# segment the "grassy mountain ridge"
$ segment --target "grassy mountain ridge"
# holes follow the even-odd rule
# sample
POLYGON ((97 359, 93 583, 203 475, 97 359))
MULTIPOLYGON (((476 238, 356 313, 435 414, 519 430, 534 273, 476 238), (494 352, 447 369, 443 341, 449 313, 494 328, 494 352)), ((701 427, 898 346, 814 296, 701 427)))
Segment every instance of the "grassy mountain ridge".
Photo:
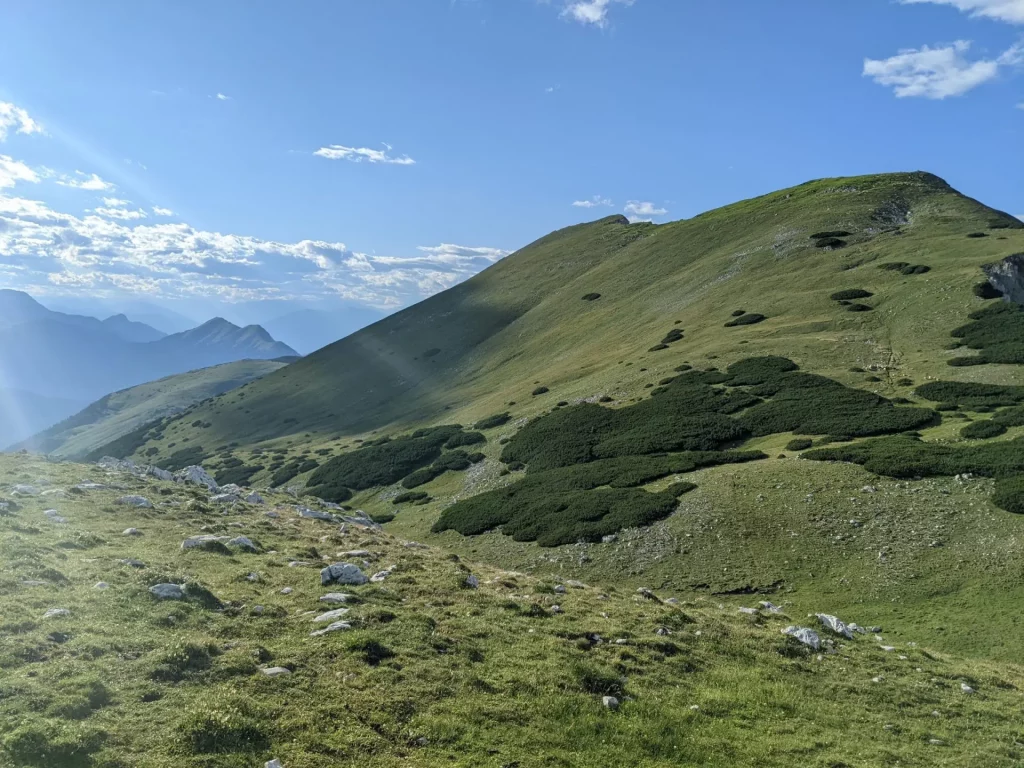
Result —
POLYGON ((714 355, 727 361, 739 358, 743 341, 762 354, 781 354, 848 382, 850 366, 882 365, 891 383, 902 366, 920 375, 946 374, 940 351, 948 332, 975 304, 969 288, 981 279, 980 266, 1014 252, 999 237, 1017 236, 1021 222, 957 193, 936 176, 918 173, 820 180, 665 225, 629 224, 620 215, 560 230, 533 243, 466 282, 362 330, 245 390, 244 407, 238 396, 221 399, 195 413, 212 427, 190 438, 208 446, 234 441, 248 444, 309 431, 323 437, 367 431, 393 423, 422 424, 441 418, 470 421, 505 408, 508 400, 527 401, 535 382, 560 386, 565 399, 630 388, 637 372, 622 369, 626 360, 657 365, 666 360, 714 355), (827 297, 835 290, 864 287, 876 294, 872 312, 846 312, 827 297), (843 248, 836 250, 817 248, 810 235, 825 231, 850 231, 843 248), (768 316, 765 322, 736 330, 722 327, 736 309, 768 316), (684 329, 686 340, 655 356, 645 352, 675 326, 684 329), (876 268, 884 262, 928 263, 933 272, 913 276, 876 268), (1004 226, 995 237, 965 241, 968 231, 1004 226), (924 342, 935 347, 927 354, 916 352, 924 342), (580 301, 589 293, 600 293, 598 300, 580 301))
POLYGON ((149 422, 171 416, 202 400, 221 394, 281 368, 283 363, 259 360, 245 360, 174 375, 107 395, 69 418, 18 444, 14 448, 49 454, 56 458, 69 459, 80 458, 149 422))

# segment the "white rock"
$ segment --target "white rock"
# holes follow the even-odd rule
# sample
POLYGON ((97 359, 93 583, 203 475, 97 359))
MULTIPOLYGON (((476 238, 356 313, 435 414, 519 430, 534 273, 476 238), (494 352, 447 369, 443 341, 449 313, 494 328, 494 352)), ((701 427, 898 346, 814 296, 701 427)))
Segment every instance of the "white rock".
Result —
POLYGON ((255 504, 259 505, 264 503, 264 499, 260 494, 255 491, 252 491, 244 497, 244 501, 251 504, 255 504))
POLYGON ((26 484, 17 484, 12 487, 11 490, 12 495, 19 496, 36 496, 40 493, 39 489, 34 486, 26 484))
POLYGON ((155 466, 147 466, 144 473, 163 481, 173 481, 174 478, 173 473, 155 466))
POLYGON ((782 609, 768 601, 761 601, 759 604, 763 610, 773 614, 777 614, 782 612, 782 609))
POLYGON ((351 629, 351 625, 349 623, 342 621, 338 621, 320 630, 310 633, 310 637, 316 637, 325 635, 332 632, 343 631, 351 629))
POLYGON ((311 509, 301 505, 297 505, 296 509, 300 517, 308 519, 312 519, 331 522, 335 522, 335 517, 329 513, 311 509))
POLYGON ((101 581, 94 585, 94 589, 105 590, 109 588, 109 584, 105 582, 101 581))
POLYGON ((344 603, 349 603, 352 599, 352 595, 341 593, 328 593, 321 596, 318 601, 322 602, 335 604, 344 603))
MULTIPOLYGON (((555 593, 562 594, 566 593, 566 588, 563 584, 559 584, 554 586, 553 590, 555 593)), ((468 583, 468 578, 467 581, 468 583)))
POLYGON ((122 535, 129 536, 141 536, 142 532, 136 528, 132 527, 125 529, 122 533, 122 535))
POLYGON ((620 705, 619 701, 616 697, 612 696, 603 696, 602 703, 604 707, 613 711, 618 710, 620 705))
POLYGON ((139 468, 133 461, 126 459, 119 459, 114 457, 106 456, 100 459, 97 463, 102 468, 113 471, 119 471, 136 472, 139 468))
POLYGON ((239 501, 240 497, 234 493, 221 493, 211 496, 210 501, 216 503, 233 503, 239 501))
POLYGON ((280 594, 289 595, 287 594, 292 594, 294 590, 290 587, 285 587, 280 590, 280 594))
POLYGON ((149 590, 152 595, 158 599, 163 600, 181 600, 185 598, 185 593, 183 589, 180 585, 168 583, 163 583, 152 586, 149 590))
POLYGON ((350 610, 346 608, 339 608, 321 614, 311 619, 315 623, 329 623, 340 619, 346 615, 350 610))
POLYGON ((819 650, 821 645, 820 639, 817 633, 811 629, 793 626, 790 626, 782 630, 782 633, 793 637, 803 644, 807 645, 814 650, 819 650))
POLYGON ((373 556, 372 553, 364 549, 357 550, 353 550, 344 552, 340 552, 336 555, 341 558, 369 558, 373 556))
POLYGON ((374 583, 382 582, 388 578, 392 574, 392 570, 388 569, 385 569, 374 574, 370 577, 370 581, 374 583))
POLYGON ((469 588, 473 589, 477 589, 480 583, 478 577, 472 574, 470 574, 465 581, 465 585, 469 588))
POLYGON ((216 482, 202 466, 194 465, 185 468, 179 471, 174 474, 174 481, 181 483, 199 485, 207 487, 209 490, 214 491, 218 490, 218 485, 216 482))
POLYGON ((106 489, 108 486, 104 484, 92 482, 82 482, 75 486, 76 489, 85 491, 92 490, 99 490, 106 489))
POLYGON ((586 584, 580 581, 576 580, 567 580, 566 585, 572 588, 577 589, 586 589, 586 584))
POLYGON ((130 506, 140 508, 152 508, 152 505, 150 501, 144 497, 139 495, 127 495, 117 499, 117 503, 124 506, 130 506))
POLYGON ((333 583, 343 584, 360 585, 367 583, 369 580, 363 572, 355 565, 348 563, 336 563, 323 568, 320 573, 322 586, 333 583))
POLYGON ((960 687, 961 691, 966 694, 971 694, 975 693, 975 689, 968 684, 961 682, 960 687))
POLYGON ((824 614, 815 614, 822 624, 833 632, 849 639, 853 639, 853 633, 845 623, 835 616, 824 614))
POLYGON ((44 619, 55 618, 61 618, 70 616, 71 614, 70 610, 63 608, 50 608, 44 613, 43 617, 44 619))
POLYGON ((272 667, 270 668, 264 668, 260 670, 262 674, 268 677, 288 676, 292 674, 291 670, 283 667, 272 667))
POLYGON ((55 523, 62 524, 67 522, 66 518, 62 517, 57 510, 53 509, 48 509, 43 512, 44 516, 45 516, 50 520, 55 523))
POLYGON ((264 768, 284 768, 283 764, 276 758, 266 762, 264 768))
POLYGON ((57 488, 51 489, 41 492, 41 497, 50 498, 67 498, 67 492, 62 489, 57 488))
POLYGON ((243 549, 250 552, 258 552, 259 549, 255 543, 247 537, 243 536, 238 536, 227 541, 227 546, 232 548, 243 549))
POLYGON ((759 610, 755 608, 745 607, 741 607, 737 610, 741 613, 749 615, 759 615, 759 610))
POLYGON ((184 540, 181 545, 181 550, 187 550, 195 548, 199 548, 218 543, 225 544, 231 540, 229 536, 219 536, 211 534, 203 534, 190 537, 184 540))

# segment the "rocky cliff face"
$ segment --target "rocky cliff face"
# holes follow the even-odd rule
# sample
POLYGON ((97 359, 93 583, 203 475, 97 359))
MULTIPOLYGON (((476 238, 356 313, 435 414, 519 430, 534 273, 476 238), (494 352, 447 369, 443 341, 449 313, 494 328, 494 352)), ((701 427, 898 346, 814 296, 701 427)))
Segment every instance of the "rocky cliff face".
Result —
POLYGON ((990 283, 1003 294, 1004 300, 1024 305, 1024 252, 1010 256, 998 262, 987 265, 983 268, 990 283))

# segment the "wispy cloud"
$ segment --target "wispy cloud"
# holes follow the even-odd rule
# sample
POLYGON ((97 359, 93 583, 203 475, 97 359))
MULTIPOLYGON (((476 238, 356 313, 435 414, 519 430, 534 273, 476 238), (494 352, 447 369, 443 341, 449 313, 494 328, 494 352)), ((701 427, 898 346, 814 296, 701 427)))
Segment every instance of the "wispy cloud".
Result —
POLYGON ((89 174, 76 170, 74 176, 64 176, 57 180, 57 184, 67 187, 72 188, 90 191, 109 191, 115 189, 115 184, 106 181, 94 173, 89 174))
POLYGON ((983 17, 1015 24, 1024 24, 1024 0, 901 0, 902 4, 920 4, 927 3, 951 6, 961 11, 976 17, 983 17))
POLYGON ((365 161, 374 164, 381 163, 385 164, 408 165, 416 164, 414 160, 407 155, 399 156, 393 156, 389 154, 394 147, 384 143, 384 150, 350 147, 335 144, 322 147, 312 154, 331 160, 347 160, 353 162, 361 162, 365 161))
POLYGON ((1013 46, 996 59, 982 59, 971 61, 965 57, 971 46, 970 41, 960 40, 946 46, 904 50, 892 57, 883 60, 865 59, 863 74, 882 86, 891 87, 898 98, 917 97, 939 100, 964 94, 996 77, 1002 67, 1019 64, 1024 58, 1024 48, 1020 44, 1013 46))
POLYGON ((216 99, 220 101, 224 101, 231 100, 232 97, 226 95, 222 93, 218 92, 215 97, 216 99))
POLYGON ((8 102, 0 102, 0 141, 5 141, 12 128, 16 133, 23 134, 43 133, 43 127, 29 115, 27 111, 8 102))
POLYGON ((667 214, 669 210, 656 206, 653 202, 629 200, 624 208, 624 212, 632 223, 645 222, 649 222, 653 221, 653 217, 659 217, 667 214))
POLYGON ((5 155, 0 155, 0 189, 14 187, 16 183, 21 182, 37 183, 39 179, 38 173, 22 162, 15 160, 9 156, 5 155))
POLYGON ((122 220, 140 220, 148 217, 147 213, 141 209, 133 210, 123 207, 99 207, 92 210, 95 214, 113 219, 122 220))
POLYGON ((562 16, 584 24, 592 25, 603 28, 607 26, 609 10, 613 4, 619 4, 625 6, 632 6, 636 0, 568 0, 562 12, 562 16))
POLYGON ((106 206, 115 207, 124 207, 130 205, 131 201, 118 198, 114 197, 103 197, 102 200, 106 206))
POLYGON ((93 296, 114 296, 129 292, 168 298, 206 298, 228 302, 256 300, 344 298, 381 308, 396 308, 421 299, 459 283, 508 254, 505 249, 447 243, 419 247, 407 257, 354 252, 341 242, 304 240, 290 243, 196 229, 185 223, 148 222, 140 212, 120 205, 98 208, 84 216, 62 213, 39 201, 0 195, 0 267, 6 284, 39 292, 70 293, 86 290, 93 296))
POLYGON ((573 202, 571 206, 588 209, 598 207, 609 207, 613 206, 613 202, 610 199, 604 198, 599 195, 595 195, 593 198, 584 200, 578 200, 573 202))
POLYGON ((158 206, 153 206, 152 209, 154 215, 164 217, 169 217, 175 215, 173 210, 166 208, 158 206))

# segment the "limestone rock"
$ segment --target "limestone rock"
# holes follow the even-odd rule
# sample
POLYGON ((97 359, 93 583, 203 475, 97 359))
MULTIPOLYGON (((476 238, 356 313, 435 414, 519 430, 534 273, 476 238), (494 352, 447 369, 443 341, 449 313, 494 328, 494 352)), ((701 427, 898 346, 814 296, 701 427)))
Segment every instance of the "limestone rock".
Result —
POLYGON ((139 495, 126 495, 117 499, 117 504, 124 506, 129 506, 139 508, 152 508, 152 505, 150 501, 144 497, 139 495))
POLYGON ((208 548, 218 544, 226 545, 231 539, 229 536, 219 536, 211 534, 203 534, 190 537, 184 540, 181 545, 181 550, 187 550, 199 548, 208 548))
POLYGON ((331 623, 344 617, 350 610, 346 608, 339 608, 320 614, 311 620, 315 623, 331 623))
POLYGON ((816 632, 808 628, 790 626, 782 630, 782 633, 793 637, 803 644, 808 646, 816 651, 820 649, 821 645, 820 638, 816 632))
POLYGON ((179 483, 199 485, 207 487, 211 491, 217 491, 219 486, 216 482, 202 466, 195 465, 184 468, 174 474, 174 480, 179 483))
POLYGON ((259 548, 250 538, 243 536, 238 536, 227 541, 227 546, 231 548, 240 549, 255 553, 259 552, 259 548))
POLYGON ((322 586, 333 583, 342 584, 361 585, 367 583, 369 580, 363 572, 355 565, 348 563, 336 563, 323 568, 320 573, 322 586))
POLYGON ((185 593, 183 589, 180 585, 168 583, 163 583, 152 586, 149 590, 152 595, 158 599, 163 600, 181 600, 185 598, 185 593))
POLYGON ((351 625, 349 623, 342 621, 333 623, 323 629, 310 633, 310 637, 316 637, 339 631, 345 631, 351 629, 351 625))

